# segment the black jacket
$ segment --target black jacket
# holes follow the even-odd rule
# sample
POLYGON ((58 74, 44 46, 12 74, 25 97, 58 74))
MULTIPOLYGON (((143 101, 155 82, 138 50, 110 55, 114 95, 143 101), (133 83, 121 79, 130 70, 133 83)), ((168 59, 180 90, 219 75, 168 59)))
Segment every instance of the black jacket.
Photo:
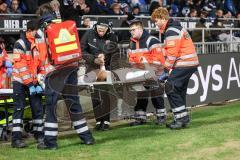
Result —
POLYGON ((95 30, 93 29, 89 30, 84 34, 84 35, 81 40, 81 46, 83 57, 86 61, 87 64, 91 65, 91 67, 96 68, 100 68, 94 63, 94 59, 101 53, 103 53, 105 56, 105 65, 106 69, 109 69, 112 55, 118 52, 117 41, 117 36, 113 33, 109 33, 109 32, 103 37, 99 37, 95 30))

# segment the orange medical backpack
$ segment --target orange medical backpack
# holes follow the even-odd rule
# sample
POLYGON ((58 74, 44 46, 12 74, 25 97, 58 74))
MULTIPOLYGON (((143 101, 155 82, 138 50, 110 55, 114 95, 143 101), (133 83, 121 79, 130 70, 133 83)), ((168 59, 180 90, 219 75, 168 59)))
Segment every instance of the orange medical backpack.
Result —
POLYGON ((80 43, 77 30, 76 24, 74 21, 68 20, 69 21, 65 21, 58 23, 52 23, 48 25, 45 29, 45 34, 49 48, 49 57, 54 65, 65 64, 78 61, 82 58, 80 43))

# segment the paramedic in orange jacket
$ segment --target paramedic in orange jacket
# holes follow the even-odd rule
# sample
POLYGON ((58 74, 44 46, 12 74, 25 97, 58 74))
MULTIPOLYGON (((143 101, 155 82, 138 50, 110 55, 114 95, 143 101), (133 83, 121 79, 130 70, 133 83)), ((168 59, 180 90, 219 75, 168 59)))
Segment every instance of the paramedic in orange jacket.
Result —
POLYGON ((21 35, 21 38, 15 42, 13 52, 13 59, 14 63, 13 68, 13 91, 14 109, 13 118, 12 141, 12 147, 17 148, 23 148, 27 146, 24 142, 22 138, 23 118, 24 109, 26 105, 25 99, 27 94, 31 94, 29 95, 30 101, 30 106, 32 111, 33 125, 33 129, 34 137, 37 141, 39 143, 43 141, 43 107, 41 102, 43 89, 41 88, 36 79, 37 72, 41 71, 40 70, 37 65, 34 58, 34 54, 38 54, 35 52, 36 48, 34 41, 34 37, 36 33, 38 25, 37 24, 38 20, 32 20, 27 23, 27 31, 21 35))
POLYGON ((7 53, 5 49, 4 39, 0 37, 0 89, 3 88, 9 88, 10 86, 9 81, 10 76, 11 78, 12 70, 12 63, 8 57, 7 53))
MULTIPOLYGON (((146 63, 153 66, 154 65, 161 69, 163 64, 164 64, 164 58, 162 53, 161 52, 161 47, 160 43, 158 39, 152 36, 145 30, 144 30, 142 22, 136 19, 135 19, 130 22, 130 30, 131 34, 130 49, 128 53, 129 55, 129 62, 134 66, 138 68, 143 69, 144 63, 146 63)), ((148 103, 148 97, 144 97, 140 92, 138 93, 137 94, 137 102, 135 108, 134 107, 135 113, 135 118, 136 118, 135 122, 129 124, 132 126, 145 124, 146 122, 146 110, 148 103)), ((157 93, 154 93, 157 95, 151 95, 151 100, 156 110, 157 120, 156 119, 156 124, 160 125, 164 123, 166 118, 166 109, 165 109, 163 97, 157 93)), ((154 89, 150 87, 145 84, 144 87, 150 92, 154 89)))
POLYGON ((58 127, 56 111, 58 97, 61 92, 63 97, 68 108, 68 109, 72 123, 75 129, 83 143, 87 145, 91 145, 94 143, 94 139, 87 125, 87 121, 84 117, 82 108, 80 104, 78 93, 77 84, 78 83, 77 74, 79 63, 77 62, 70 63, 66 65, 58 64, 58 65, 51 63, 50 56, 49 58, 48 50, 45 37, 43 30, 44 30, 44 25, 52 23, 55 18, 51 13, 47 5, 42 5, 39 9, 40 17, 41 15, 40 22, 40 29, 37 31, 36 40, 39 51, 39 57, 42 63, 44 63, 46 73, 45 82, 46 109, 46 119, 44 125, 44 142, 37 146, 38 149, 46 149, 50 150, 57 149, 58 146, 57 143, 58 127), (58 91, 53 88, 49 82, 52 74, 56 75, 57 79, 59 79, 60 83, 58 86, 56 83, 58 91), (73 69, 69 72, 68 76, 63 78, 64 84, 60 80, 63 76, 60 74, 64 72, 64 69, 70 68, 73 69), (66 84, 73 86, 71 89, 71 94, 65 93, 66 89, 66 84))
POLYGON ((169 14, 167 9, 160 7, 153 12, 151 16, 152 19, 159 28, 164 40, 164 46, 163 51, 166 57, 165 64, 165 72, 158 78, 163 81, 167 79, 167 84, 173 88, 166 91, 167 96, 169 100, 172 111, 174 115, 174 119, 172 123, 168 124, 167 123, 167 127, 174 129, 178 129, 186 127, 189 124, 190 120, 189 114, 186 108, 186 95, 188 83, 191 76, 196 71, 199 64, 198 57, 196 52, 195 47, 189 34, 180 24, 180 23, 169 18, 169 14))

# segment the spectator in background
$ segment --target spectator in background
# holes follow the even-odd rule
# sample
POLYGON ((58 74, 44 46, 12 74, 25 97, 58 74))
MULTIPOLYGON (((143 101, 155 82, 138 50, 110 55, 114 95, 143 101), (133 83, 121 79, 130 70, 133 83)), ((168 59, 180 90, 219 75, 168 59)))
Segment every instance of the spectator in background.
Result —
POLYGON ((230 11, 226 11, 223 16, 225 18, 232 18, 232 13, 230 11))
POLYGON ((219 28, 219 30, 212 30, 210 33, 212 41, 218 41, 219 40, 218 36, 222 33, 226 32, 225 31, 221 31, 221 28, 224 28, 222 21, 223 20, 215 19, 214 23, 209 27, 212 28, 219 28))
POLYGON ((148 12, 148 8, 146 3, 145 0, 132 0, 130 1, 130 5, 133 9, 134 6, 138 6, 141 11, 141 12, 146 13, 148 12))
POLYGON ((67 1, 63 0, 64 1, 60 1, 60 6, 61 16, 63 20, 73 20, 77 23, 77 27, 79 27, 81 25, 81 21, 80 16, 81 16, 87 13, 84 12, 90 11, 89 5, 82 0, 78 0, 70 1, 72 0, 67 1))
POLYGON ((53 14, 57 17, 55 18, 61 19, 60 6, 60 4, 58 0, 52 0, 50 3, 50 5, 53 11, 53 14))
POLYGON ((225 20, 222 20, 223 26, 226 27, 233 27, 234 25, 234 21, 230 18, 233 18, 232 13, 230 11, 226 11, 223 16, 224 19, 225 17, 225 20))
POLYGON ((121 4, 121 8, 123 12, 124 15, 127 15, 131 10, 130 6, 126 3, 122 3, 124 4, 121 4))
MULTIPOLYGON (((234 24, 234 28, 240 28, 240 11, 236 16, 237 19, 234 24)), ((235 31, 235 33, 234 33, 236 37, 240 37, 240 31, 235 31)))
POLYGON ((200 12, 200 13, 199 17, 202 18, 206 19, 208 16, 208 12, 203 10, 200 12))
POLYGON ((190 12, 190 8, 193 8, 194 5, 192 4, 194 4, 192 0, 184 0, 181 5, 181 9, 182 7, 181 11, 181 15, 184 17, 188 17, 188 16, 190 12))
POLYGON ((89 6, 90 10, 89 15, 96 15, 100 14, 99 10, 97 6, 98 3, 97 0, 85 0, 86 4, 89 6))
POLYGON ((149 9, 149 14, 151 15, 154 10, 160 7, 164 7, 163 4, 163 0, 155 0, 151 2, 149 9))
POLYGON ((235 28, 240 28, 240 11, 236 16, 237 19, 235 24, 235 28))
POLYGON ((193 8, 191 9, 190 10, 189 17, 194 20, 195 19, 197 18, 197 10, 193 8))
POLYGON ((38 7, 39 4, 38 3, 39 0, 22 0, 23 4, 25 4, 26 8, 26 12, 24 12, 28 14, 32 14, 36 13, 36 11, 38 7))
MULTIPOLYGON (((207 28, 206 25, 205 25, 208 14, 209 13, 203 10, 200 12, 200 19, 198 23, 196 24, 196 28, 207 28)), ((202 42, 202 35, 203 37, 202 32, 202 30, 195 30, 197 31, 193 31, 192 34, 192 40, 195 42, 202 42)), ((206 30, 204 33, 204 36, 208 37, 209 40, 209 34, 206 30)))
POLYGON ((123 13, 121 10, 121 5, 118 3, 113 3, 110 8, 111 8, 113 16, 114 15, 122 15, 123 13))
POLYGON ((84 1, 86 0, 76 0, 78 4, 80 7, 80 11, 82 15, 86 15, 90 14, 90 9, 89 5, 84 1))
POLYGON ((223 18, 223 10, 222 9, 219 9, 215 12, 216 18, 223 18))
POLYGON ((141 11, 139 6, 137 5, 132 8, 132 14, 135 16, 141 15, 140 14, 141 11))
MULTIPOLYGON (((90 18, 86 17, 84 17, 83 19, 82 26, 81 24, 80 28, 89 28, 90 30, 91 24, 90 26, 91 21, 90 18)), ((87 30, 79 30, 79 38, 81 39, 87 30)))
POLYGON ((196 9, 198 14, 200 14, 202 7, 202 0, 196 0, 194 4, 194 7, 192 8, 196 9))
POLYGON ((18 14, 22 13, 19 7, 19 1, 17 0, 12 0, 11 5, 8 11, 8 13, 13 14, 18 14))
POLYGON ((172 3, 169 9, 169 13, 171 17, 177 17, 179 13, 179 10, 176 4, 172 3))
POLYGON ((203 5, 203 9, 209 13, 208 16, 211 17, 215 17, 216 6, 215 1, 211 0, 205 0, 203 5))
POLYGON ((7 4, 6 3, 2 3, 1 5, 0 3, 0 14, 7 14, 8 12, 7 4))
POLYGON ((112 12, 109 5, 106 0, 97 0, 97 4, 96 5, 98 13, 98 14, 105 15, 110 15, 112 12))
MULTIPOLYGON (((202 30, 196 30, 192 32, 192 38, 193 42, 202 42, 203 40, 202 36, 203 38, 202 30)), ((206 20, 205 18, 201 18, 197 24, 196 23, 196 28, 207 28, 205 24, 206 20)), ((204 33, 204 42, 208 42, 210 37, 209 32, 205 30, 204 33)))
MULTIPOLYGON (((20 8, 21 13, 25 13, 27 9, 25 3, 24 4, 23 0, 18 0, 19 6, 19 10, 20 8)), ((5 2, 10 9, 11 7, 11 5, 13 0, 5 0, 5 2)), ((27 2, 28 4, 28 1, 27 2)))
MULTIPOLYGON (((118 37, 118 41, 121 43, 129 43, 129 42, 131 35, 129 31, 130 30, 119 30, 117 33, 118 37)), ((128 13, 127 18, 127 19, 123 21, 120 27, 123 28, 128 28, 130 23, 135 20, 136 20, 135 16, 130 13, 128 13)))

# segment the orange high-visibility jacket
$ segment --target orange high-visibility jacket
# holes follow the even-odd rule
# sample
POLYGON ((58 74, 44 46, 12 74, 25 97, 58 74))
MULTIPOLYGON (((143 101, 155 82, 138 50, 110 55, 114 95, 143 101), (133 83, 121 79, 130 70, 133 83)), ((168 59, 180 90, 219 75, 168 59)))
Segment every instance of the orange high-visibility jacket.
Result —
POLYGON ((170 19, 164 28, 160 30, 164 37, 164 49, 163 51, 166 58, 164 66, 169 69, 183 67, 195 67, 199 65, 199 62, 195 47, 189 34, 180 24, 180 23, 171 19, 170 19))
POLYGON ((154 64, 163 65, 165 60, 164 61, 164 57, 162 53, 162 48, 158 39, 152 36, 146 31, 144 30, 142 35, 140 39, 139 40, 133 39, 131 39, 130 45, 130 49, 128 52, 129 58, 129 62, 132 64, 137 64, 146 63, 146 62, 143 62, 142 60, 143 56, 147 62, 147 63, 151 64, 154 64))
POLYGON ((7 53, 5 49, 3 49, 0 54, 0 88, 8 88, 10 84, 8 84, 8 80, 6 72, 6 67, 4 65, 5 61, 9 60, 8 57, 7 53))
POLYGON ((50 64, 48 57, 48 48, 46 42, 44 33, 43 29, 38 29, 37 33, 35 37, 35 43, 37 46, 37 47, 39 54, 39 59, 41 64, 41 68, 45 71, 43 72, 41 73, 44 73, 46 75, 51 72, 55 70, 55 67, 54 66, 50 64))
POLYGON ((40 62, 38 59, 38 53, 36 47, 36 46, 34 43, 34 37, 26 33, 26 35, 22 36, 22 38, 16 41, 13 51, 13 59, 14 63, 13 68, 13 81, 17 81, 25 85, 34 84, 38 83, 37 82, 37 73, 41 71, 40 67, 40 62))

